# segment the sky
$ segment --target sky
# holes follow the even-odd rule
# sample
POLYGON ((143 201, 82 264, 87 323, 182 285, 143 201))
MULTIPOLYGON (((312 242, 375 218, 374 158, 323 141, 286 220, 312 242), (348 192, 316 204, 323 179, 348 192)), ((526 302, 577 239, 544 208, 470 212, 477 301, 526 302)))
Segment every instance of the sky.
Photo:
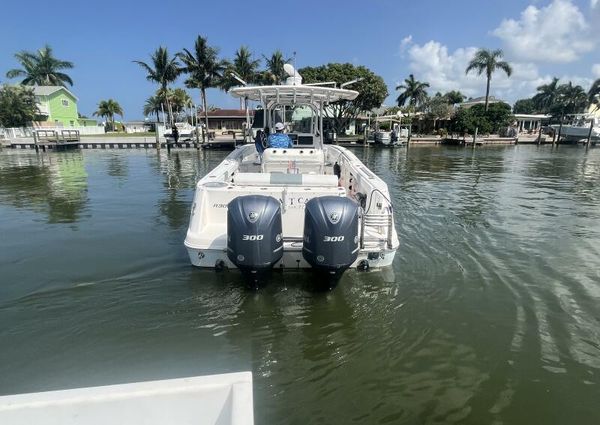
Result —
MULTIPOLYGON (((106 0, 98 3, 71 0, 54 2, 34 0, 27 3, 27 12, 19 2, 6 2, 1 6, 3 18, 0 27, 0 82, 19 82, 5 78, 7 70, 18 66, 13 54, 23 50, 33 51, 49 43, 59 59, 72 61, 76 67, 68 72, 74 81, 73 92, 79 99, 79 112, 91 116, 100 100, 115 99, 123 106, 126 120, 141 119, 144 101, 156 90, 156 84, 146 81, 144 72, 133 60, 148 61, 151 53, 159 46, 166 46, 173 53, 192 46, 198 34, 207 37, 210 44, 219 47, 222 58, 231 58, 241 45, 247 45, 258 59, 280 48, 288 58, 295 52, 297 67, 322 65, 331 62, 347 62, 365 66, 385 79, 390 95, 384 103, 392 105, 397 94, 394 88, 412 72, 418 80, 430 83, 430 93, 458 90, 471 97, 485 95, 485 79, 474 74, 466 76, 464 70, 477 48, 502 49, 514 70, 511 79, 499 73, 493 75, 491 94, 512 103, 517 99, 532 96, 539 85, 549 82, 553 76, 582 85, 587 90, 595 79, 600 78, 600 0, 431 0, 409 1, 397 0, 293 1, 187 1, 183 0, 157 1, 106 0)), ((209 90, 207 103, 221 107, 239 107, 239 102, 218 90, 209 90)), ((195 102, 200 103, 199 91, 194 89, 190 93, 195 102)), ((183 88, 183 77, 175 85, 183 88)))

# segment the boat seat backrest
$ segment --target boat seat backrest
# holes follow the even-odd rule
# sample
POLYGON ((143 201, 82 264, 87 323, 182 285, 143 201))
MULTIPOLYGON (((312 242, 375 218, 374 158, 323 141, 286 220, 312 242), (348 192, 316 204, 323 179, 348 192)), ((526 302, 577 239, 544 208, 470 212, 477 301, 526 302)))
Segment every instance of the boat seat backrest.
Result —
POLYGON ((247 186, 298 186, 321 187, 338 187, 338 179, 336 175, 313 174, 291 174, 280 172, 252 173, 238 173, 234 175, 233 180, 236 185, 247 186))
POLYGON ((297 168, 299 173, 313 173, 322 174, 324 166, 324 155, 323 150, 311 148, 268 148, 263 152, 262 161, 262 172, 286 171, 291 168, 297 168))

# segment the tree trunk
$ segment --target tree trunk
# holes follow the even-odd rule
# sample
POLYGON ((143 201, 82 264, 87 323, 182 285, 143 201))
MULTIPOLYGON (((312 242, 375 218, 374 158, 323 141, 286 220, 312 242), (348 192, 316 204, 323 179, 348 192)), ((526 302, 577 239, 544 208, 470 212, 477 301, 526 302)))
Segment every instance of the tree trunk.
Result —
POLYGON ((169 123, 172 127, 173 123, 173 111, 171 105, 171 104, 168 99, 168 96, 166 99, 167 104, 167 108, 169 117, 169 123))
POLYGON ((485 111, 488 111, 489 93, 490 89, 491 75, 488 75, 487 80, 486 92, 485 101, 485 111))
POLYGON ((168 93, 168 89, 167 84, 163 85, 161 89, 163 93, 164 97, 164 100, 166 104, 169 123, 172 127, 173 121, 172 123, 173 114, 170 102, 169 103, 168 93))
POLYGON ((201 88, 202 99, 203 103, 205 119, 205 131, 203 134, 203 142, 207 141, 209 139, 209 135, 208 133, 209 129, 208 120, 208 108, 206 96, 206 90, 205 88, 201 88))

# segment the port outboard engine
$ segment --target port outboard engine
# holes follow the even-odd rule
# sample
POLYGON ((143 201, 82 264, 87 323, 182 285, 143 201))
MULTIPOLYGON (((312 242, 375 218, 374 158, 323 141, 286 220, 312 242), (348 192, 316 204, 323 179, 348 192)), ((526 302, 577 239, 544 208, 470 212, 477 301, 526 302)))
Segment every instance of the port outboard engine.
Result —
POLYGON ((259 195, 248 195, 235 198, 228 204, 227 221, 227 256, 256 287, 272 268, 275 263, 280 260, 283 254, 282 221, 280 203, 274 197, 259 195))
POLYGON ((358 256, 359 247, 358 226, 358 217, 359 209, 358 204, 348 198, 331 196, 315 197, 307 202, 305 208, 304 235, 302 254, 304 258, 315 270, 325 274, 329 285, 335 284, 343 272, 354 263, 358 256))

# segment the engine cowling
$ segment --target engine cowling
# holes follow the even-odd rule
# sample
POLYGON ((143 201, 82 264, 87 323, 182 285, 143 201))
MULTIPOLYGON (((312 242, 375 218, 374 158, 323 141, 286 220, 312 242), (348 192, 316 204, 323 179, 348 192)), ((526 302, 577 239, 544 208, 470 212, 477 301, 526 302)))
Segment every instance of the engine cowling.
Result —
POLYGON ((276 262, 280 260, 283 254, 282 221, 280 203, 274 197, 259 195, 248 195, 235 198, 228 204, 227 221, 227 256, 244 274, 258 274, 271 269, 276 262))
POLYGON ((347 198, 331 196, 325 196, 312 199, 306 203, 305 212, 303 248, 302 253, 305 260, 315 269, 326 272, 331 276, 338 277, 357 259, 359 250, 358 224, 359 220, 359 208, 357 203, 347 198))

